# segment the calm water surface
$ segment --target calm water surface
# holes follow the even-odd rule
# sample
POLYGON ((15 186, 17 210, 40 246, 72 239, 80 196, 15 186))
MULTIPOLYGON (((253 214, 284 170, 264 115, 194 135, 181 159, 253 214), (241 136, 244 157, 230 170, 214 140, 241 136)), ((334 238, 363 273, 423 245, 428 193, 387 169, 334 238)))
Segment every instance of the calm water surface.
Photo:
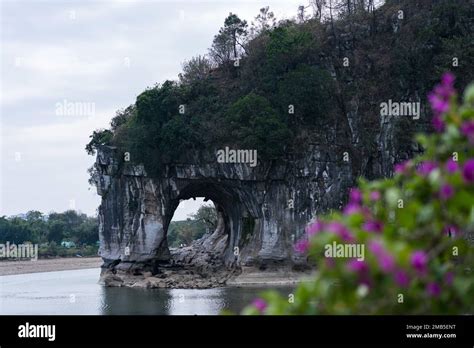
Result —
MULTIPOLYGON (((124 288, 107 288, 98 284, 100 269, 86 269, 80 270, 38 273, 4 276, 0 276, 0 314, 25 315, 29 314, 48 315, 60 314, 65 315, 85 314, 90 315, 123 315, 127 314, 148 315, 211 315, 218 314, 223 308, 238 312, 262 292, 265 288, 237 288, 233 287, 208 289, 155 289, 151 290, 124 288)), ((284 294, 289 294, 293 289, 289 287, 279 287, 275 289, 284 294)))

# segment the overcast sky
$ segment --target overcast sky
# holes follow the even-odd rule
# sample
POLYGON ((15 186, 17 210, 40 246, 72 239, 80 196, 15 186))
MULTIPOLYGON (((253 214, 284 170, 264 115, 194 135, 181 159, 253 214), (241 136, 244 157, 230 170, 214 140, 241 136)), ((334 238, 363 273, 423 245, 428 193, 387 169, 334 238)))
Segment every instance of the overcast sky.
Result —
MULTIPOLYGON (((0 126, 1 140, 0 215, 15 215, 32 210, 60 212, 72 208, 94 215, 101 199, 89 184, 87 170, 95 160, 86 154, 84 147, 94 129, 107 127, 116 110, 129 106, 145 88, 168 79, 175 79, 180 71, 182 62, 196 55, 205 53, 229 12, 235 13, 249 22, 255 17, 261 7, 269 5, 278 19, 294 17, 298 6, 307 0, 247 1, 200 1, 192 0, 170 1, 139 1, 85 0, 79 1, 1 0, 1 113, 0 126), (58 106, 67 103, 78 103, 91 109, 81 111, 76 109, 72 115, 62 114, 58 106)), ((185 201, 181 205, 174 219, 183 219, 199 205, 199 201, 185 201)))

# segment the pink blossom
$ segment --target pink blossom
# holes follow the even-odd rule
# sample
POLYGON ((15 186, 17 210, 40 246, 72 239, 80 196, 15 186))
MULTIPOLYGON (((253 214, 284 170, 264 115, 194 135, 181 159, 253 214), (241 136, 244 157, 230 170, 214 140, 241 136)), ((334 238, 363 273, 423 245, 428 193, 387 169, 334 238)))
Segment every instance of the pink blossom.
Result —
POLYGON ((465 182, 469 183, 473 183, 474 181, 474 159, 468 159, 470 160, 466 161, 464 165, 462 174, 465 181, 465 182))
POLYGON ((369 242, 369 249, 375 256, 380 255, 383 251, 384 250, 382 245, 380 242, 372 240, 372 241, 369 242))
POLYGON ((446 171, 451 174, 455 173, 458 169, 458 165, 456 161, 455 162, 452 158, 448 160, 445 165, 446 171))
POLYGON ((362 194, 360 190, 356 188, 352 188, 350 191, 349 198, 350 202, 355 203, 361 203, 362 199, 362 194))
POLYGON ((451 198, 454 194, 454 189, 451 185, 447 184, 443 184, 439 192, 439 195, 441 199, 446 201, 447 200, 451 198))
POLYGON ((449 111, 449 105, 451 96, 454 95, 455 91, 453 87, 455 77, 450 73, 444 73, 441 79, 441 83, 437 85, 431 93, 429 93, 428 98, 429 101, 434 114, 432 121, 433 128, 439 133, 445 131, 445 124, 442 115, 449 111))
POLYGON ((330 232, 337 234, 342 240, 347 241, 353 241, 354 239, 348 228, 341 223, 337 221, 333 221, 328 224, 327 229, 330 232))
POLYGON ((364 273, 368 272, 369 268, 367 263, 365 261, 361 261, 354 259, 352 259, 347 262, 346 266, 349 271, 353 271, 359 273, 364 273))
POLYGON ((392 255, 391 255, 387 252, 383 252, 378 258, 379 265, 382 271, 386 273, 388 273, 392 272, 395 266, 395 261, 392 255))
POLYGON ((352 272, 356 272, 358 275, 358 279, 359 283, 367 285, 369 287, 371 286, 371 282, 369 274, 369 268, 368 264, 364 261, 359 261, 355 259, 352 259, 347 262, 346 266, 348 270, 352 272))
POLYGON ((401 174, 405 173, 408 169, 408 168, 411 163, 410 161, 406 161, 395 165, 395 169, 394 167, 395 172, 401 174))
POLYGON ((370 194, 370 198, 372 201, 376 201, 380 200, 381 196, 380 192, 378 191, 372 191, 370 194))
POLYGON ((474 143, 474 120, 467 120, 469 121, 465 121, 461 126, 461 133, 468 138, 470 143, 474 143))
POLYGON ((446 225, 443 230, 446 235, 454 237, 459 233, 459 230, 457 226, 450 224, 452 225, 446 225))
POLYGON ((381 243, 380 243, 376 241, 371 241, 369 244, 369 249, 375 256, 378 262, 380 268, 383 272, 387 273, 392 272, 395 266, 395 261, 393 257, 390 253, 385 250, 381 243))
POLYGON ((435 117, 439 117, 442 114, 446 113, 449 109, 449 101, 441 96, 433 92, 428 95, 428 99, 435 114, 435 117))
POLYGON ((404 288, 408 287, 410 283, 410 279, 408 275, 405 271, 401 270, 397 270, 394 274, 394 280, 398 285, 399 286, 404 288))
POLYGON ((383 230, 383 223, 379 221, 375 220, 372 220, 365 222, 362 227, 365 231, 370 232, 381 233, 383 230))
POLYGON ((436 132, 440 133, 444 132, 445 128, 445 123, 441 116, 439 115, 437 115, 433 117, 431 121, 432 123, 432 125, 436 132))
POLYGON ((432 161, 425 161, 420 163, 417 169, 417 173, 422 176, 428 176, 431 172, 437 168, 437 163, 432 161))
POLYGON ((359 204, 358 203, 350 202, 344 207, 343 214, 346 215, 350 215, 354 214, 359 213, 361 212, 361 208, 359 204))
POLYGON ((441 80, 442 86, 449 89, 450 87, 451 89, 449 96, 455 91, 452 91, 453 86, 455 79, 455 75, 449 72, 447 72, 442 75, 441 80))
POLYGON ((294 247, 295 251, 302 254, 307 252, 309 248, 309 241, 306 239, 302 239, 298 241, 297 242, 294 247))
POLYGON ((322 231, 324 227, 324 222, 320 221, 321 220, 317 220, 313 222, 306 226, 306 232, 308 236, 312 236, 322 231))
POLYGON ((425 274, 427 271, 428 256, 427 255, 424 251, 416 251, 412 253, 411 258, 411 264, 419 274, 425 274))
POLYGON ((267 305, 266 301, 260 298, 256 298, 252 303, 253 306, 261 313, 263 313, 267 307, 267 305))

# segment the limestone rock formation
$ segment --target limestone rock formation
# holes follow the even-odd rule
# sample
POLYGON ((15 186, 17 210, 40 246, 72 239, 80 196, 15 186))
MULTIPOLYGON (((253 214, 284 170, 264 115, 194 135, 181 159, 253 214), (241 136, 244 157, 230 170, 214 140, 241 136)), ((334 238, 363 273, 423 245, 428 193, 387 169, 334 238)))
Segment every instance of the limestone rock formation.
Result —
MULTIPOLYGON (((347 147, 334 144, 308 144, 306 151, 283 161, 260 162, 254 167, 241 163, 217 163, 215 153, 196 154, 186 163, 167 165, 159 176, 153 177, 148 175, 143 167, 120 161, 120 155, 115 147, 99 146, 93 179, 103 200, 99 210, 100 254, 105 261, 103 267, 114 272, 118 270, 134 274, 150 271, 154 274, 160 273, 165 266, 180 269, 191 264, 198 274, 212 274, 221 269, 238 269, 242 266, 266 267, 276 265, 304 268, 307 259, 294 250, 294 244, 304 233, 305 225, 316 215, 330 209, 339 209, 346 200, 349 188, 354 185, 356 178, 370 171, 371 175, 386 175, 390 173, 394 156, 386 142, 379 148, 383 154, 366 156, 358 163, 344 157, 347 147), (194 243, 192 247, 170 251, 167 242, 167 230, 174 212, 180 201, 195 197, 205 197, 215 203, 218 211, 218 228, 194 243)), ((382 142, 390 137, 390 123, 385 120, 381 127, 386 130, 380 138, 382 142)))

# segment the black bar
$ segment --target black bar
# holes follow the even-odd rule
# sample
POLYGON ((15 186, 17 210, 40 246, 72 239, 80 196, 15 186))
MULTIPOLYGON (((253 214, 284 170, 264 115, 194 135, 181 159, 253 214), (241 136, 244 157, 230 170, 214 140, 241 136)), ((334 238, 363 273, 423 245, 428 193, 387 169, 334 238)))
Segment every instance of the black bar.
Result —
POLYGON ((92 344, 137 347, 149 345, 158 346, 171 346, 180 344, 193 345, 219 345, 236 344, 240 346, 248 344, 268 345, 283 344, 291 347, 304 344, 342 344, 346 345, 363 344, 386 344, 422 346, 474 346, 474 316, 248 316, 0 316, 0 347, 23 346, 39 343, 43 345, 69 345, 88 346, 92 344), (50 341, 46 338, 18 338, 19 326, 27 323, 38 325, 55 325, 55 341, 50 341), (433 334, 455 334, 456 338, 408 338, 406 334, 433 334))

